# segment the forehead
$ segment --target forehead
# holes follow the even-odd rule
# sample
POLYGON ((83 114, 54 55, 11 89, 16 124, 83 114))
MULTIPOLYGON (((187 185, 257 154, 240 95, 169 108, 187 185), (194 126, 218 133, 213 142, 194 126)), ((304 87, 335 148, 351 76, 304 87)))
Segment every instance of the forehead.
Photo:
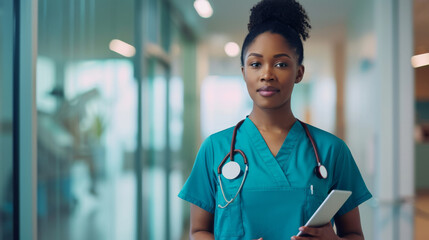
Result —
POLYGON ((262 54, 267 53, 267 54, 275 52, 274 53, 276 54, 281 52, 284 53, 294 53, 295 51, 290 46, 287 40, 281 35, 276 33, 266 32, 257 36, 254 40, 249 46, 247 52, 246 56, 250 53, 257 53, 262 54))

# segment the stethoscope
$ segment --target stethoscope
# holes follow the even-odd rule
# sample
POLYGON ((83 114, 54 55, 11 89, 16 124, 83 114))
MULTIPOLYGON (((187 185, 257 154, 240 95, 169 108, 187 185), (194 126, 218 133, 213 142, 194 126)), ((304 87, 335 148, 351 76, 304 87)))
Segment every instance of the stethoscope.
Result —
MULTIPOLYGON (((249 167, 247 158, 243 151, 239 149, 234 149, 237 131, 244 121, 242 120, 234 127, 231 144, 231 151, 227 154, 219 165, 217 169, 220 186, 223 197, 226 202, 227 203, 223 206, 218 203, 218 207, 222 208, 226 208, 229 204, 233 202, 241 191, 247 175, 249 167), (244 163, 245 167, 243 178, 241 183, 234 197, 229 200, 227 200, 224 190, 222 185, 221 174, 227 179, 232 180, 238 177, 241 171, 241 167, 238 163, 234 161, 234 154, 239 153, 243 158, 244 163), (225 164, 228 158, 230 158, 229 162, 225 164)), ((298 120, 301 124, 305 130, 306 134, 312 145, 315 154, 317 165, 314 169, 316 176, 322 179, 326 179, 328 176, 327 168, 323 165, 321 163, 315 142, 310 133, 306 124, 299 120, 298 120)))

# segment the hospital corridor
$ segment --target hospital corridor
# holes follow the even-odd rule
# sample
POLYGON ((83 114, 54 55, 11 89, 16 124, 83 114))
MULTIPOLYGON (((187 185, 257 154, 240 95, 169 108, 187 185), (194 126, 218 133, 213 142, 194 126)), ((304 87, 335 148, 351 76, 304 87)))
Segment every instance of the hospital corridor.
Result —
MULTIPOLYGON (((179 195, 194 166, 198 151, 206 148, 214 133, 233 127, 242 120, 247 119, 238 131, 236 146, 247 140, 241 133, 250 127, 248 117, 255 104, 244 79, 245 71, 241 57, 243 42, 247 34, 250 9, 261 0, 0 0, 0 240, 189 240, 190 222, 190 204, 179 195)), ((363 180, 370 193, 359 207, 363 235, 369 240, 429 240, 429 0, 365 0, 355 1, 333 0, 297 0, 307 12, 311 26, 308 39, 303 42, 305 71, 299 83, 292 84, 291 109, 297 119, 337 136, 348 147, 363 180)), ((214 205, 217 213, 236 199, 245 201, 246 184, 263 184, 251 178, 253 167, 249 156, 249 178, 245 181, 243 157, 239 156, 229 179, 223 178, 224 189, 213 194, 224 200, 226 206, 214 205), (239 191, 228 200, 224 193, 233 186, 239 191)), ((319 155, 310 150, 311 164, 296 165, 295 175, 320 166, 319 155)), ((359 172, 347 177, 350 182, 360 181, 359 172)), ((261 207, 271 204, 264 196, 260 196, 261 207)), ((220 166, 215 165, 218 174, 212 181, 221 181, 220 166)), ((339 173, 328 168, 325 178, 339 173)), ((317 185, 311 185, 311 194, 321 188, 317 185)), ((205 166, 202 175, 210 172, 212 166, 205 166)), ((324 172, 314 174, 324 179, 324 172)), ((211 194, 218 189, 206 188, 211 194)))

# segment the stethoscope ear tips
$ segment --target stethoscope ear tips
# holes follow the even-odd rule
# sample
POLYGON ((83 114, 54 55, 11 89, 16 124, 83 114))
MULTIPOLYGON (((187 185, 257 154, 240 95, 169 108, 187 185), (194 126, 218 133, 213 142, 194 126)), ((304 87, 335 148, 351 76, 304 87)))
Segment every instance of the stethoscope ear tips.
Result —
POLYGON ((316 175, 320 178, 322 179, 326 179, 328 177, 328 173, 326 168, 322 165, 318 165, 320 166, 316 166, 314 170, 316 175))

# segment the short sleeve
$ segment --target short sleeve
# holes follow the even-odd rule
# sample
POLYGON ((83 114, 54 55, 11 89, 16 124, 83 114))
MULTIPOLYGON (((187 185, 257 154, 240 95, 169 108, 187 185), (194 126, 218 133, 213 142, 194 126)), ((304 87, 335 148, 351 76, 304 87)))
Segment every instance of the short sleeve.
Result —
POLYGON ((192 170, 190 175, 182 189, 178 195, 182 199, 191 203, 209 212, 214 214, 215 208, 216 177, 213 170, 213 145, 209 136, 202 144, 198 153, 192 170))
POLYGON ((371 193, 369 192, 357 166, 349 149, 343 141, 342 145, 337 158, 335 162, 334 170, 333 185, 330 189, 335 189, 353 191, 350 197, 340 209, 336 215, 336 217, 344 214, 350 211, 372 197, 371 193))

